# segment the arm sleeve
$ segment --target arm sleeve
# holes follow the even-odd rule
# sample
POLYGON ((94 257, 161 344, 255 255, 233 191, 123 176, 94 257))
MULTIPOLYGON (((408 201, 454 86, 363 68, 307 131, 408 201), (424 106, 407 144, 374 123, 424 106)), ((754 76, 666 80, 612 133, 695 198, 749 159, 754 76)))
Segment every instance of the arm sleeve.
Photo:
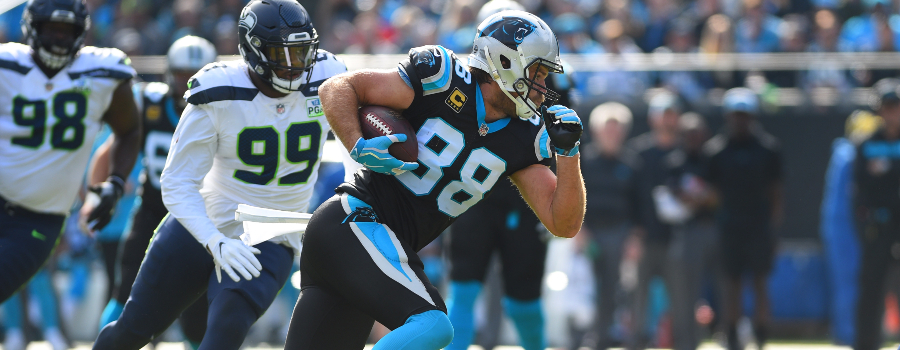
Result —
POLYGON ((163 202, 171 214, 204 246, 212 239, 222 235, 207 215, 204 200, 199 191, 204 178, 212 166, 217 147, 217 133, 214 125, 207 112, 204 108, 189 104, 185 110, 173 136, 165 167, 160 179, 163 202))

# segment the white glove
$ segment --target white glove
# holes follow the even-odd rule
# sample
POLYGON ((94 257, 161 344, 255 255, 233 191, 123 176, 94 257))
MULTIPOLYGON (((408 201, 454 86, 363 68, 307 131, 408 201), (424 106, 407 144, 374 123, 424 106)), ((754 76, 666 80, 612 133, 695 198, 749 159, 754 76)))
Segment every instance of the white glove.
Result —
POLYGON ((221 270, 223 269, 234 282, 241 282, 238 273, 246 280, 250 280, 254 277, 259 277, 262 266, 254 254, 260 254, 260 250, 249 246, 240 240, 226 237, 220 234, 207 243, 207 248, 212 255, 215 263, 215 269, 218 282, 221 282, 221 270))

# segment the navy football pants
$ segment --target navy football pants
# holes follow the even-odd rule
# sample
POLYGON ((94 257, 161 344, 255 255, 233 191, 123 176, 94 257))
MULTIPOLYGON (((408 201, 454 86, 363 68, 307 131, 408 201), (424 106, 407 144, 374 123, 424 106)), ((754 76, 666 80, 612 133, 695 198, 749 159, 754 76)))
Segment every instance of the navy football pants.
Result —
POLYGON ((65 221, 65 216, 59 215, 36 213, 21 207, 11 205, 0 197, 0 303, 8 299, 31 279, 40 269, 44 265, 57 243, 65 221))
POLYGON ((249 281, 233 282, 224 272, 221 284, 216 281, 213 258, 177 220, 170 216, 165 220, 153 240, 139 271, 128 300, 118 321, 111 323, 102 330, 93 348, 97 350, 138 350, 164 331, 193 303, 206 291, 208 298, 209 309, 207 329, 199 350, 216 350, 239 349, 251 325, 260 317, 273 301, 289 276, 292 264, 292 249, 268 241, 255 246, 262 252, 256 256, 264 268, 260 276, 249 281))

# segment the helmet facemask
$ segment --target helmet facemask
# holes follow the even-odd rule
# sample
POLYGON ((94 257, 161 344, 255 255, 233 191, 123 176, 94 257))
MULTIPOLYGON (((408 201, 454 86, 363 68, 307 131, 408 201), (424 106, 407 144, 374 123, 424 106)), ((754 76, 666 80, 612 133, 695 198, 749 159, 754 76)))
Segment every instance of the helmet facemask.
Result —
POLYGON ((298 91, 309 82, 311 70, 315 63, 318 45, 318 40, 316 39, 297 44, 287 44, 271 43, 266 45, 263 57, 265 61, 260 65, 266 65, 271 75, 271 81, 273 88, 283 93, 289 93, 293 91, 298 91))
POLYGON ((26 15, 22 25, 29 44, 36 52, 42 64, 51 69, 56 70, 60 69, 73 60, 79 50, 83 45, 86 34, 86 28, 81 26, 77 23, 68 20, 52 21, 33 21, 26 15), (51 35, 45 26, 52 23, 60 23, 71 24, 73 28, 69 31, 65 31, 68 36, 51 35))

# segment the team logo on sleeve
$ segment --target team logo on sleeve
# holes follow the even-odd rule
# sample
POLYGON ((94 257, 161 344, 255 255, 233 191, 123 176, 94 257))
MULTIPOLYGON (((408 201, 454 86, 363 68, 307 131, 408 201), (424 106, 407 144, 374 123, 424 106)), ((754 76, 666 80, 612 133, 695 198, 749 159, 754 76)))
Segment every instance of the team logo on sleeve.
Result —
POLYGON ((322 107, 321 102, 319 98, 313 98, 306 101, 307 112, 309 117, 318 117, 324 115, 324 111, 322 107))
POLYGON ((453 92, 449 95, 445 102, 448 106, 452 108, 455 112, 460 113, 467 100, 467 96, 461 92, 458 88, 454 88, 453 92))
POLYGON ((193 89, 199 87, 200 85, 199 80, 198 82, 197 78, 192 78, 188 81, 187 85, 188 89, 193 89))
POLYGON ((424 50, 417 53, 416 65, 419 65, 424 64, 430 66, 428 67, 434 66, 435 62, 435 59, 434 54, 427 50, 424 50))

